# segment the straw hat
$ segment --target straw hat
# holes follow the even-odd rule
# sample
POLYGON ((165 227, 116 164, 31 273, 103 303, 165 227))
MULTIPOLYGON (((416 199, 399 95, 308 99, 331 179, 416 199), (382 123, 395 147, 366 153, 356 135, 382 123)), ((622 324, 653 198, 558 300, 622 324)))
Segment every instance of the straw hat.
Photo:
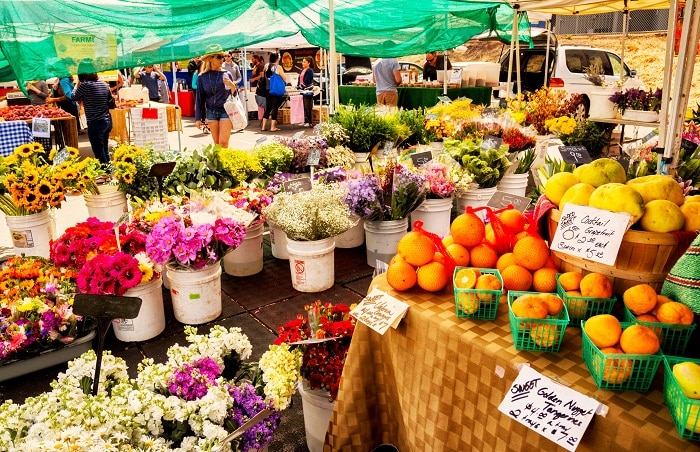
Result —
POLYGON ((201 58, 204 59, 210 58, 216 55, 220 55, 224 57, 225 53, 222 48, 221 45, 217 44, 209 44, 205 50, 205 54, 201 58))

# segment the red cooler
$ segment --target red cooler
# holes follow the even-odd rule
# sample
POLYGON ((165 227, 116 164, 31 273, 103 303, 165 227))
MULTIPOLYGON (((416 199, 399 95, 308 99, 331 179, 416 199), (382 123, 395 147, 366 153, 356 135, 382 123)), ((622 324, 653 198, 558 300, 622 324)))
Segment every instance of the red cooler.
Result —
MULTIPOLYGON (((178 91, 177 96, 177 104, 181 109, 181 113, 183 117, 195 117, 195 91, 178 91)), ((172 91, 170 96, 174 99, 174 94, 172 91)))

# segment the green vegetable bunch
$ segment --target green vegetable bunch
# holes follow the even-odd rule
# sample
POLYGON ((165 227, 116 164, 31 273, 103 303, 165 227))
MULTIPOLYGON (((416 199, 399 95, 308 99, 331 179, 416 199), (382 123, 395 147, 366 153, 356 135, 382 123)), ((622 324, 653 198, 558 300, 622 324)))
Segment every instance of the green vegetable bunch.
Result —
POLYGON ((222 148, 218 145, 209 145, 203 148, 192 150, 184 149, 178 159, 173 172, 164 180, 164 185, 171 194, 182 195, 189 195, 190 192, 208 189, 220 191, 232 187, 234 182, 232 178, 228 173, 220 156, 222 148))
POLYGON ((473 178, 473 182, 478 184, 479 188, 488 188, 495 187, 502 178, 511 163, 507 157, 508 145, 502 145, 497 148, 483 149, 481 139, 468 139, 463 141, 455 140, 444 140, 445 151, 463 167, 473 178))

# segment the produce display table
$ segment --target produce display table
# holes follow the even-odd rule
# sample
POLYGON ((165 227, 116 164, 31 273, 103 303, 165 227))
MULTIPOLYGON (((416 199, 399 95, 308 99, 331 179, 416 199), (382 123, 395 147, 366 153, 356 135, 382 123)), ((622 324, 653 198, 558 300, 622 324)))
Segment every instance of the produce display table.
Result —
MULTIPOLYGON (((443 88, 403 87, 398 87, 398 94, 399 98, 397 106, 407 109, 427 108, 435 106, 439 102, 438 97, 443 95, 443 88)), ((377 103, 376 98, 376 86, 339 86, 338 88, 340 103, 346 105, 374 105, 377 103)), ((492 87, 468 87, 466 88, 447 88, 447 96, 453 100, 463 96, 472 99, 473 104, 490 105, 492 97, 492 87)))
POLYGON ((518 373, 517 364, 528 363, 534 370, 606 405, 610 409, 606 417, 595 415, 577 450, 597 450, 674 451, 697 450, 697 444, 679 437, 663 398, 663 371, 661 366, 648 393, 604 391, 598 389, 582 358, 580 328, 568 327, 559 354, 516 351, 514 347, 508 319, 507 304, 501 302, 495 321, 460 319, 456 318, 453 292, 446 291, 435 294, 416 289, 401 293, 391 290, 383 273, 373 280, 369 291, 376 287, 409 304, 410 308, 397 329, 389 329, 383 337, 362 323, 357 324, 346 361, 326 440, 326 450, 369 450, 382 443, 392 443, 402 451, 452 450, 511 450, 516 451, 565 450, 497 410, 518 373))
MULTIPOLYGON (((130 134, 131 130, 130 123, 131 119, 130 116, 131 108, 119 108, 115 109, 111 109, 110 112, 112 118, 113 126, 110 134, 110 138, 117 140, 123 143, 130 143, 130 134)), ((149 104, 139 105, 139 107, 144 107, 149 106, 154 108, 161 107, 165 107, 167 115, 167 124, 168 132, 182 130, 180 108, 174 105, 151 102, 149 104)))
POLYGON ((0 121, 0 155, 5 156, 11 155, 16 147, 33 141, 33 136, 29 125, 24 121, 0 121))
MULTIPOLYGON (((76 150, 79 146, 77 125, 75 116, 66 116, 68 117, 50 118, 52 126, 51 135, 52 142, 60 148, 64 146, 76 148, 76 150)), ((31 129, 33 120, 29 119, 24 121, 29 127, 31 129)), ((35 139, 35 141, 40 141, 40 139, 35 139)), ((44 144, 45 147, 50 147, 45 144, 44 144)), ((45 140, 50 141, 47 137, 45 140)), ((43 139, 41 139, 43 144, 43 139)))

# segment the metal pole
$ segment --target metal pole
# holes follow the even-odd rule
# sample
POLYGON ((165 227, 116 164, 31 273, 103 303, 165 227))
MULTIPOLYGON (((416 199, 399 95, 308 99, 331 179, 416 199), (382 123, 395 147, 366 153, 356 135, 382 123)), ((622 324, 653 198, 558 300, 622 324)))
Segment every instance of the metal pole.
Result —
POLYGON ((332 87, 332 94, 329 111, 330 114, 334 114, 339 104, 339 95, 337 85, 337 73, 336 50, 335 34, 334 15, 334 0, 329 0, 329 41, 330 63, 330 78, 329 82, 332 87))

